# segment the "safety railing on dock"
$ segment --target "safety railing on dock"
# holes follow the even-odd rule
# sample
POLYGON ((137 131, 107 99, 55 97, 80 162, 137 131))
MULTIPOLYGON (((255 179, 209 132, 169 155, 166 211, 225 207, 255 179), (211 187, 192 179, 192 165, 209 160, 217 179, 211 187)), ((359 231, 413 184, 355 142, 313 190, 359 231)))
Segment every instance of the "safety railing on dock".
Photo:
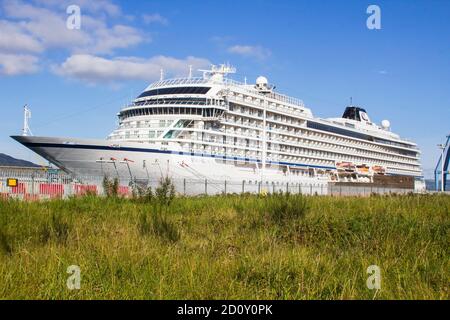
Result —
MULTIPOLYGON (((177 194, 186 196, 207 195, 251 193, 253 194, 283 192, 308 195, 357 196, 367 196, 373 194, 404 194, 414 191, 410 189, 386 188, 366 185, 362 186, 337 185, 324 182, 289 183, 285 182, 265 182, 244 180, 240 181, 183 178, 171 177, 177 194)), ((27 200, 37 200, 74 197, 92 194, 101 196, 105 195, 104 184, 104 177, 96 176, 81 176, 73 177, 59 171, 37 170, 4 169, 0 168, 0 199, 13 198, 27 200), (16 180, 14 186, 8 186, 8 179, 16 180)), ((119 181, 118 196, 129 197, 133 196, 133 191, 137 190, 136 186, 151 187, 154 191, 160 184, 160 178, 142 179, 127 179, 122 177, 119 181)))

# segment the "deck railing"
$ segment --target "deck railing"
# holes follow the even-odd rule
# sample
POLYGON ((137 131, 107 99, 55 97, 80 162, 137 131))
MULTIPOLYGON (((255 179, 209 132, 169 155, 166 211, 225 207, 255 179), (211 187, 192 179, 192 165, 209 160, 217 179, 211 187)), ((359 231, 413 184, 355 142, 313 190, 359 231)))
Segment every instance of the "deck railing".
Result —
POLYGON ((191 84, 197 85, 202 84, 223 84, 230 87, 236 87, 240 89, 248 92, 252 94, 256 94, 276 100, 285 103, 301 107, 303 108, 304 104, 302 100, 282 94, 274 92, 264 95, 257 90, 246 84, 232 79, 226 78, 221 81, 212 79, 208 79, 196 77, 197 78, 178 78, 162 80, 156 82, 150 85, 148 89, 152 89, 161 87, 191 84))

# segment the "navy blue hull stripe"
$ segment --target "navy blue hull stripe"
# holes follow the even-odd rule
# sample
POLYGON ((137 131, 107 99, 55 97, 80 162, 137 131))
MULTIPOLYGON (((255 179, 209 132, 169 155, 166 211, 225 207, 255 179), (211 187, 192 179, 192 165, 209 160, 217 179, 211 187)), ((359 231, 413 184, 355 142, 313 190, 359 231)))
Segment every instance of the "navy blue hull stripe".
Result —
MULTIPOLYGON (((141 148, 125 147, 118 147, 95 145, 62 144, 50 143, 36 143, 26 142, 22 144, 29 148, 57 148, 76 149, 99 150, 117 151, 138 152, 150 153, 169 154, 192 156, 203 157, 208 157, 227 160, 235 161, 233 160, 255 162, 260 163, 262 160, 255 159, 236 157, 223 156, 206 154, 185 152, 154 149, 141 148)), ((328 169, 332 170, 337 168, 333 167, 302 164, 285 162, 267 161, 268 164, 281 165, 285 165, 301 167, 306 167, 324 169, 328 169)))

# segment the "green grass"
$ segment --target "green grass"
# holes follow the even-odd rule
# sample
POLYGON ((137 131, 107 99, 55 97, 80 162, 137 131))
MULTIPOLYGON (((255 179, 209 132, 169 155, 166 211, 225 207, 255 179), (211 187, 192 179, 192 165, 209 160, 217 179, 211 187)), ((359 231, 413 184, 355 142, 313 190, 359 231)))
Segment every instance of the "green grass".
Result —
POLYGON ((32 203, 15 201, 0 202, 0 298, 5 299, 374 299, 449 299, 449 256, 450 197, 438 195, 376 196, 364 198, 303 197, 281 195, 262 197, 248 195, 173 199, 168 207, 142 201, 93 197, 32 203), (366 268, 371 265, 379 265, 382 273, 381 290, 376 293, 366 287, 366 268), (81 267, 81 290, 67 290, 67 268, 70 264, 81 267))

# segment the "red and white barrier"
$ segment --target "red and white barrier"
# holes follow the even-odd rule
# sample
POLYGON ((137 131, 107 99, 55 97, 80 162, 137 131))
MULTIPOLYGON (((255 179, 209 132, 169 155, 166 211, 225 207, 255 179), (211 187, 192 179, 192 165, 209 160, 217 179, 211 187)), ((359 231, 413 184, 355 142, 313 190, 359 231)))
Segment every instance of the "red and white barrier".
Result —
POLYGON ((83 196, 89 194, 93 194, 97 195, 98 193, 98 189, 96 185, 86 185, 76 184, 74 185, 75 195, 79 196, 83 196))
MULTIPOLYGON (((60 178, 51 177, 51 179, 36 179, 32 177, 26 179, 20 177, 16 187, 9 187, 7 184, 7 178, 0 177, 0 200, 17 199, 31 201, 54 199, 62 199, 74 196, 84 196, 89 194, 98 195, 104 195, 103 184, 103 179, 98 177, 92 178, 90 182, 85 184, 72 181, 66 177, 60 178)), ((127 185, 120 185, 118 189, 118 195, 122 197, 129 197, 132 193, 132 188, 127 185)))

